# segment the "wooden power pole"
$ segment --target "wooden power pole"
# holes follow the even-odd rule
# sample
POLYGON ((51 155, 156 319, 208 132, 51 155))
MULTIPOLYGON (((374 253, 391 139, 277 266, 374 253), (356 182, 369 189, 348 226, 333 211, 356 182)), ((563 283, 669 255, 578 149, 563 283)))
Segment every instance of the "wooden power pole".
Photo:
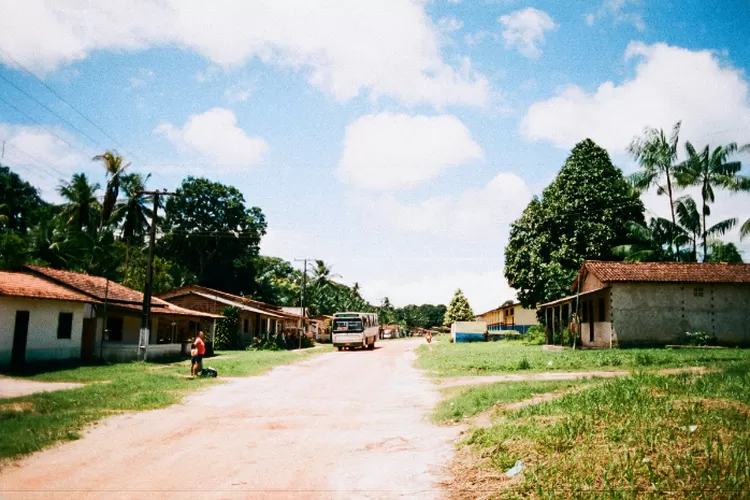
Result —
POLYGON ((142 318, 138 348, 138 359, 147 360, 147 351, 150 338, 150 316, 152 289, 154 248, 155 244, 158 215, 159 196, 178 196, 180 194, 164 191, 142 191, 141 194, 152 195, 154 200, 154 204, 150 232, 149 248, 142 311, 142 318))

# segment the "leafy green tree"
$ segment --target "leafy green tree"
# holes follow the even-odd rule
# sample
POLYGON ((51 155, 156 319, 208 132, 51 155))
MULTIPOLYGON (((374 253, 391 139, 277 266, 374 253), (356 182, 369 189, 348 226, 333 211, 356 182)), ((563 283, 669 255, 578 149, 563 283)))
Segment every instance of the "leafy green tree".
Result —
POLYGON ((739 174, 741 167, 741 161, 728 161, 732 156, 739 152, 750 149, 750 145, 739 148, 735 142, 712 149, 707 144, 701 151, 697 151, 691 143, 687 141, 686 148, 689 157, 683 162, 679 164, 676 170, 676 178, 680 187, 698 186, 701 190, 701 225, 702 231, 701 236, 704 258, 708 255, 708 237, 711 229, 720 234, 729 230, 738 222, 736 218, 725 220, 719 228, 716 224, 709 229, 706 218, 711 215, 710 204, 715 203, 715 189, 735 189, 741 178, 739 174))
POLYGON ((638 195, 623 177, 621 171, 612 164, 607 152, 587 138, 575 146, 556 178, 543 192, 541 199, 533 199, 518 220, 512 224, 509 241, 505 251, 505 276, 511 286, 518 290, 518 300, 526 307, 535 307, 539 303, 565 296, 571 282, 584 259, 617 260, 611 249, 629 243, 627 220, 644 225, 644 207, 638 195))
POLYGON ((704 230, 703 225, 706 219, 700 214, 696 203, 691 197, 687 195, 679 198, 675 203, 679 222, 679 227, 683 230, 682 234, 687 244, 692 247, 692 251, 688 260, 694 262, 698 262, 698 243, 701 242, 704 249, 704 261, 708 255, 705 253, 708 245, 704 238, 709 238, 724 234, 730 230, 736 225, 736 219, 732 218, 721 221, 704 230))
POLYGON ((0 224, 0 231, 4 232, 8 230, 26 234, 27 230, 42 219, 40 212, 49 206, 40 197, 37 189, 23 179, 17 174, 5 166, 0 165, 0 203, 3 220, 0 224))
POLYGON ((706 259, 707 262, 743 263, 743 260, 735 244, 733 243, 725 243, 718 240, 709 241, 709 249, 710 251, 706 259))
POLYGON ((125 198, 116 204, 111 216, 111 220, 120 225, 121 237, 127 244, 134 243, 142 243, 149 231, 149 221, 153 215, 150 206, 153 202, 153 198, 143 194, 146 182, 150 179, 150 174, 145 177, 137 173, 120 175, 119 184, 125 194, 125 198))
POLYGON ((97 218, 99 213, 100 205, 96 197, 96 193, 100 187, 97 183, 90 184, 84 173, 74 174, 71 182, 63 182, 58 188, 59 194, 68 201, 63 207, 62 212, 66 220, 67 224, 72 225, 82 231, 95 229, 93 223, 97 218))
MULTIPOLYGON (((124 276, 120 284, 139 291, 144 291, 145 287, 148 256, 146 250, 138 249, 134 251, 132 249, 128 264, 123 263, 120 267, 119 272, 124 276)), ((175 288, 175 280, 173 276, 173 268, 175 264, 159 256, 154 256, 153 265, 152 287, 153 293, 158 293, 170 290, 175 288)))
POLYGON ((461 290, 462 289, 457 289, 448 307, 444 317, 444 325, 449 326, 458 321, 473 321, 475 316, 468 301, 461 290))
POLYGON ((622 257, 625 262, 654 262, 674 260, 674 255, 671 250, 671 245, 678 240, 678 236, 684 233, 682 229, 672 224, 669 220, 661 218, 652 218, 648 226, 630 221, 625 225, 631 242, 627 244, 615 247, 612 251, 616 257, 622 257))
POLYGON ((27 259, 27 251, 28 245, 25 239, 19 235, 14 233, 0 233, 0 269, 8 269, 16 267, 26 263, 27 259))
MULTIPOLYGON (((669 204, 672 226, 676 226, 676 221, 673 190, 674 186, 673 176, 678 152, 678 142, 681 123, 677 122, 673 128, 671 135, 668 139, 662 129, 647 128, 642 137, 634 138, 627 150, 641 166, 641 170, 631 175, 630 180, 637 189, 644 191, 656 185, 658 195, 667 194, 669 204)), ((669 243, 670 251, 673 244, 674 235, 670 234, 669 243)), ((674 253, 678 253, 680 249, 676 248, 674 253)))
POLYGON ((123 157, 112 151, 106 151, 105 153, 94 157, 92 161, 100 161, 104 164, 107 181, 104 198, 101 208, 99 227, 100 229, 109 222, 111 216, 114 210, 125 169, 131 164, 125 163, 123 157))
POLYGON ((239 310, 234 307, 225 307, 222 312, 223 318, 217 320, 215 338, 215 349, 242 349, 242 340, 239 333, 239 310))
POLYGON ((246 208, 244 197, 237 188, 210 181, 204 178, 187 177, 177 191, 178 195, 168 199, 162 224, 163 236, 159 243, 160 255, 169 257, 196 276, 199 284, 233 293, 251 289, 251 285, 238 278, 238 271, 251 269, 252 258, 258 255, 259 243, 266 230, 266 220, 259 207, 246 208))
POLYGON ((379 317, 379 323, 382 325, 392 324, 395 320, 395 309, 391 303, 388 297, 384 297, 381 303, 378 311, 379 317))
POLYGON ((277 257, 259 256, 254 259, 254 282, 255 288, 251 295, 257 300, 283 306, 298 306, 300 295, 301 272, 293 267, 291 263, 277 257))

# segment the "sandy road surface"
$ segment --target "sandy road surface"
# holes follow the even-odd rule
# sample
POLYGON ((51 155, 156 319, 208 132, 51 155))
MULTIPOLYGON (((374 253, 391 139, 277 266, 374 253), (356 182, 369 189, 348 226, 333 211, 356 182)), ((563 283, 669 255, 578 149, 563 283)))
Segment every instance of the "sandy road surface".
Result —
POLYGON ((450 462, 458 429, 432 426, 425 416, 439 400, 435 385, 410 365, 415 356, 412 350, 421 340, 379 343, 377 350, 328 353, 294 365, 277 368, 265 376, 240 379, 191 395, 184 403, 161 410, 112 417, 84 434, 84 438, 37 454, 0 471, 0 499, 120 499, 145 498, 204 499, 284 498, 337 499, 366 498, 441 498, 437 485, 442 467, 450 462))
POLYGON ((81 387, 85 384, 75 383, 51 382, 39 382, 21 379, 0 376, 0 398, 10 398, 22 396, 39 392, 46 392, 70 389, 81 387))

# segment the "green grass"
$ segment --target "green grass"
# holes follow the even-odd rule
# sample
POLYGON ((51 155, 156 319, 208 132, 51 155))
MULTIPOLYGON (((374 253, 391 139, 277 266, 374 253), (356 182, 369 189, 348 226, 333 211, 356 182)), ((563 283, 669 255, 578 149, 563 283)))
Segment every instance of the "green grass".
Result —
POLYGON ((417 367, 430 371, 433 375, 446 377, 455 376, 499 374, 513 372, 535 372, 551 370, 578 371, 601 370, 632 370, 695 366, 719 366, 729 362, 750 361, 750 350, 734 348, 726 349, 684 349, 640 348, 636 349, 544 351, 540 346, 529 346, 516 342, 499 342, 456 344, 441 341, 430 346, 423 345, 418 348, 417 367))
POLYGON ((502 479, 494 485, 500 498, 600 497, 607 498, 657 497, 662 498, 747 498, 750 492, 750 362, 732 365, 717 373, 670 376, 643 373, 620 379, 611 379, 549 402, 520 409, 490 428, 474 430, 466 441, 485 461, 485 465, 503 473, 519 459, 524 463, 524 473, 513 481, 502 479))
POLYGON ((11 459, 35 452, 60 441, 79 439, 82 429, 108 415, 129 411, 141 411, 162 408, 178 402, 188 392, 221 382, 221 376, 248 376, 261 374, 271 367, 306 359, 317 353, 331 351, 329 346, 321 348, 298 351, 220 351, 218 356, 204 360, 204 366, 211 366, 219 370, 219 379, 186 379, 190 372, 189 361, 167 364, 137 362, 83 367, 46 372, 26 377, 31 380, 77 382, 88 384, 77 389, 35 394, 16 398, 0 399, 0 459, 11 459))
POLYGON ((476 415, 495 406, 522 401, 541 394, 550 393, 564 390, 590 383, 592 379, 584 379, 580 380, 560 381, 530 381, 497 383, 471 387, 460 387, 448 389, 444 391, 448 398, 439 403, 432 414, 433 421, 440 423, 456 421, 476 415))

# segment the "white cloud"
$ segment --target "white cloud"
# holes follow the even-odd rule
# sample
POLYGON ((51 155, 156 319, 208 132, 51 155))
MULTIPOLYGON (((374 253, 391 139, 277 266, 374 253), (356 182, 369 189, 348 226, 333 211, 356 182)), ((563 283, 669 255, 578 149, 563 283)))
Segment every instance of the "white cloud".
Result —
POLYGON ((417 203, 403 203, 394 194, 387 194, 374 198, 351 197, 351 203, 367 213, 369 220, 381 226, 381 230, 388 232, 394 230, 413 235, 421 234, 449 239, 463 239, 467 242, 477 239, 487 242, 496 242, 507 237, 509 224, 519 217, 531 198, 531 191, 523 179, 512 173, 500 173, 485 186, 481 188, 468 189, 457 197, 444 196, 431 198, 417 203))
POLYGON ((250 96, 254 90, 253 86, 246 85, 234 85, 224 90, 224 96, 226 100, 232 103, 237 102, 242 102, 247 101, 250 96))
POLYGON ((542 53, 540 46, 545 43, 545 32, 555 30, 558 26, 546 12, 530 7, 515 11, 507 15, 501 16, 498 20, 504 27, 502 34, 506 48, 516 48, 523 55, 532 59, 538 59, 542 53))
POLYGON ((603 18, 610 17, 617 23, 626 23, 631 24, 639 31, 644 31, 646 27, 640 12, 635 12, 633 9, 641 4, 640 0, 605 0, 596 11, 586 14, 585 18, 587 25, 592 26, 598 20, 603 18))
POLYGON ((449 168, 482 158, 483 154, 479 145, 473 140, 467 127, 457 118, 451 115, 429 116, 385 113, 374 115, 364 115, 346 127, 343 152, 337 170, 340 179, 359 188, 372 189, 407 188, 436 177, 449 168))
POLYGON ((137 75, 130 78, 130 89, 142 88, 144 87, 155 78, 155 74, 153 71, 146 68, 140 68, 137 73, 137 75))
POLYGON ((748 99, 748 84, 741 70, 722 63, 716 54, 707 50, 693 51, 660 43, 649 46, 639 42, 631 42, 625 53, 625 61, 637 60, 634 78, 619 85, 609 81, 602 83, 595 92, 589 93, 574 85, 567 87, 554 97, 531 105, 521 123, 521 134, 529 140, 546 140, 562 148, 568 148, 588 136, 612 152, 623 151, 635 135, 641 134, 645 126, 669 129, 679 120, 683 122, 681 138, 697 144, 736 142, 747 143, 750 137, 750 103, 748 99))
POLYGON ((237 126, 237 119, 232 111, 222 108, 213 108, 201 114, 192 115, 181 129, 168 122, 162 122, 154 131, 163 134, 176 146, 180 149, 197 153, 220 167, 234 168, 249 167, 260 163, 268 148, 266 141, 262 138, 248 136, 244 130, 237 126))
POLYGON ((42 127, 0 123, 0 143, 5 142, 4 155, 0 162, 18 173, 25 180, 40 189, 46 200, 59 201, 56 189, 61 179, 67 180, 72 174, 80 171, 93 169, 91 159, 94 154, 79 144, 71 135, 59 128, 48 127, 54 134, 42 127))
POLYGON ((447 33, 451 33, 460 30, 463 26, 463 22, 454 17, 450 16, 439 19, 437 25, 441 32, 447 33))
MULTIPOLYGON (((15 59, 39 72, 46 72, 85 58, 97 50, 137 51, 157 46, 175 46, 193 50, 225 70, 240 67, 256 58, 267 64, 301 71, 307 76, 309 83, 331 93, 338 101, 346 101, 366 91, 373 99, 383 95, 392 96, 408 104, 428 103, 437 106, 457 104, 484 105, 489 101, 489 83, 484 76, 466 67, 455 68, 444 60, 440 51, 441 35, 425 10, 425 2, 418 0, 353 0, 345 2, 326 0, 311 2, 304 0, 219 0, 212 2, 197 0, 118 0, 91 5, 80 0, 29 0, 5 9, 0 19, 0 46, 15 59)), ((8 59, 5 63, 13 67, 13 61, 8 59)))

